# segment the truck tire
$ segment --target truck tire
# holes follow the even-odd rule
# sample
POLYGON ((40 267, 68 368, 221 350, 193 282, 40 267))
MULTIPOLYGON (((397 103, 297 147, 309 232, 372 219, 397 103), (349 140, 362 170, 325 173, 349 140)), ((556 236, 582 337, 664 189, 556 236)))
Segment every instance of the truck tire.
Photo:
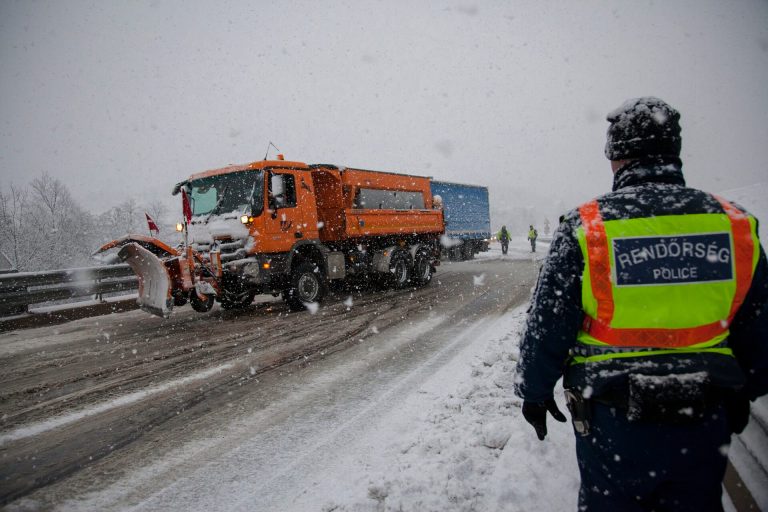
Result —
POLYGON ((203 313, 210 311, 213 306, 215 300, 213 295, 205 294, 205 299, 201 299, 193 289, 190 294, 190 303, 192 307, 196 312, 203 313))
POLYGON ((286 302, 291 310, 298 311, 306 309, 305 304, 310 303, 320 302, 327 292, 327 286, 324 278, 318 266, 312 262, 306 261, 299 264, 294 270, 291 276, 291 286, 283 292, 283 298, 286 302))
POLYGON ((391 257, 389 269, 389 281, 394 288, 401 289, 410 285, 411 283, 412 270, 409 256, 405 251, 397 250, 391 257))
POLYGON ((422 286, 426 285, 431 281, 433 272, 432 271, 432 266, 430 257, 426 252, 421 251, 416 254, 413 269, 413 278, 417 285, 422 286))
POLYGON ((472 242, 466 240, 462 246, 462 260, 472 260, 474 257, 474 248, 472 242))

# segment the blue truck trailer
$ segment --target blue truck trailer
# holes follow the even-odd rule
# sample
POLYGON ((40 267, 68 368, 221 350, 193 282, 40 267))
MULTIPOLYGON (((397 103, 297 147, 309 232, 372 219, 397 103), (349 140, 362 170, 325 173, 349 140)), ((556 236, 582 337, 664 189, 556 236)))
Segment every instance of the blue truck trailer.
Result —
POLYGON ((482 186, 436 181, 431 181, 431 189, 433 197, 439 196, 444 213, 445 225, 445 235, 442 246, 443 255, 452 260, 463 260, 472 259, 476 253, 487 251, 489 246, 489 240, 491 236, 488 188, 482 186))

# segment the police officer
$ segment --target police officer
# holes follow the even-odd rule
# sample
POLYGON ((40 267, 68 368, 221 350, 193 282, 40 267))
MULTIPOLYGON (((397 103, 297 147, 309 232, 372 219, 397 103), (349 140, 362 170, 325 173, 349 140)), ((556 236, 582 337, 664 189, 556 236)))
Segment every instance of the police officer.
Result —
POLYGON ((741 433, 749 420, 749 401, 768 392, 768 265, 757 235, 757 220, 742 208, 720 197, 686 187, 682 172, 679 112, 657 97, 632 98, 610 114, 605 152, 614 173, 613 191, 566 214, 555 235, 532 298, 521 346, 516 392, 524 400, 522 413, 542 441, 547 436, 546 413, 561 421, 566 420, 553 399, 553 389, 561 375, 574 428, 581 481, 578 510, 597 511, 683 510, 722 511, 721 490, 731 432, 741 433))
POLYGON ((503 225, 497 236, 500 241, 503 255, 507 255, 510 238, 510 235, 505 225, 503 225))
POLYGON ((538 235, 537 230, 532 226, 534 225, 529 225, 529 230, 527 238, 530 242, 531 246, 531 252, 535 252, 535 250, 536 240, 538 235))

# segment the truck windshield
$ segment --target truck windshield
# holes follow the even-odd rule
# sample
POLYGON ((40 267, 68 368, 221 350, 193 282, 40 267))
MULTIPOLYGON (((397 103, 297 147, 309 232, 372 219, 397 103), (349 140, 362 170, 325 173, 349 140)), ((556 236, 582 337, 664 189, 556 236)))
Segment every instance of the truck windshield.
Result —
POLYGON ((254 216, 260 215, 263 209, 263 171, 245 171, 203 178, 188 182, 191 189, 191 204, 194 216, 217 214, 246 214, 254 216))

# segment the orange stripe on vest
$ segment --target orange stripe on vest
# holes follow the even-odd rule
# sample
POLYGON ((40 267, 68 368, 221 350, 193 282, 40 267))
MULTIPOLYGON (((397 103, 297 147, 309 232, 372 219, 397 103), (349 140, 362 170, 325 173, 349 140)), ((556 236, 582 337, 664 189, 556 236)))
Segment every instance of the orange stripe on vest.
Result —
POLYGON ((713 195, 721 204, 731 223, 734 240, 735 249, 736 283, 737 287, 728 320, 729 325, 745 299, 752 280, 752 263, 754 251, 754 242, 752 237, 751 228, 748 217, 726 200, 718 196, 713 195))
POLYGON ((608 241, 604 223, 600 213, 597 201, 592 201, 579 208, 580 214, 584 228, 587 242, 592 292, 597 301, 597 319, 609 325, 613 317, 614 309, 608 241))

